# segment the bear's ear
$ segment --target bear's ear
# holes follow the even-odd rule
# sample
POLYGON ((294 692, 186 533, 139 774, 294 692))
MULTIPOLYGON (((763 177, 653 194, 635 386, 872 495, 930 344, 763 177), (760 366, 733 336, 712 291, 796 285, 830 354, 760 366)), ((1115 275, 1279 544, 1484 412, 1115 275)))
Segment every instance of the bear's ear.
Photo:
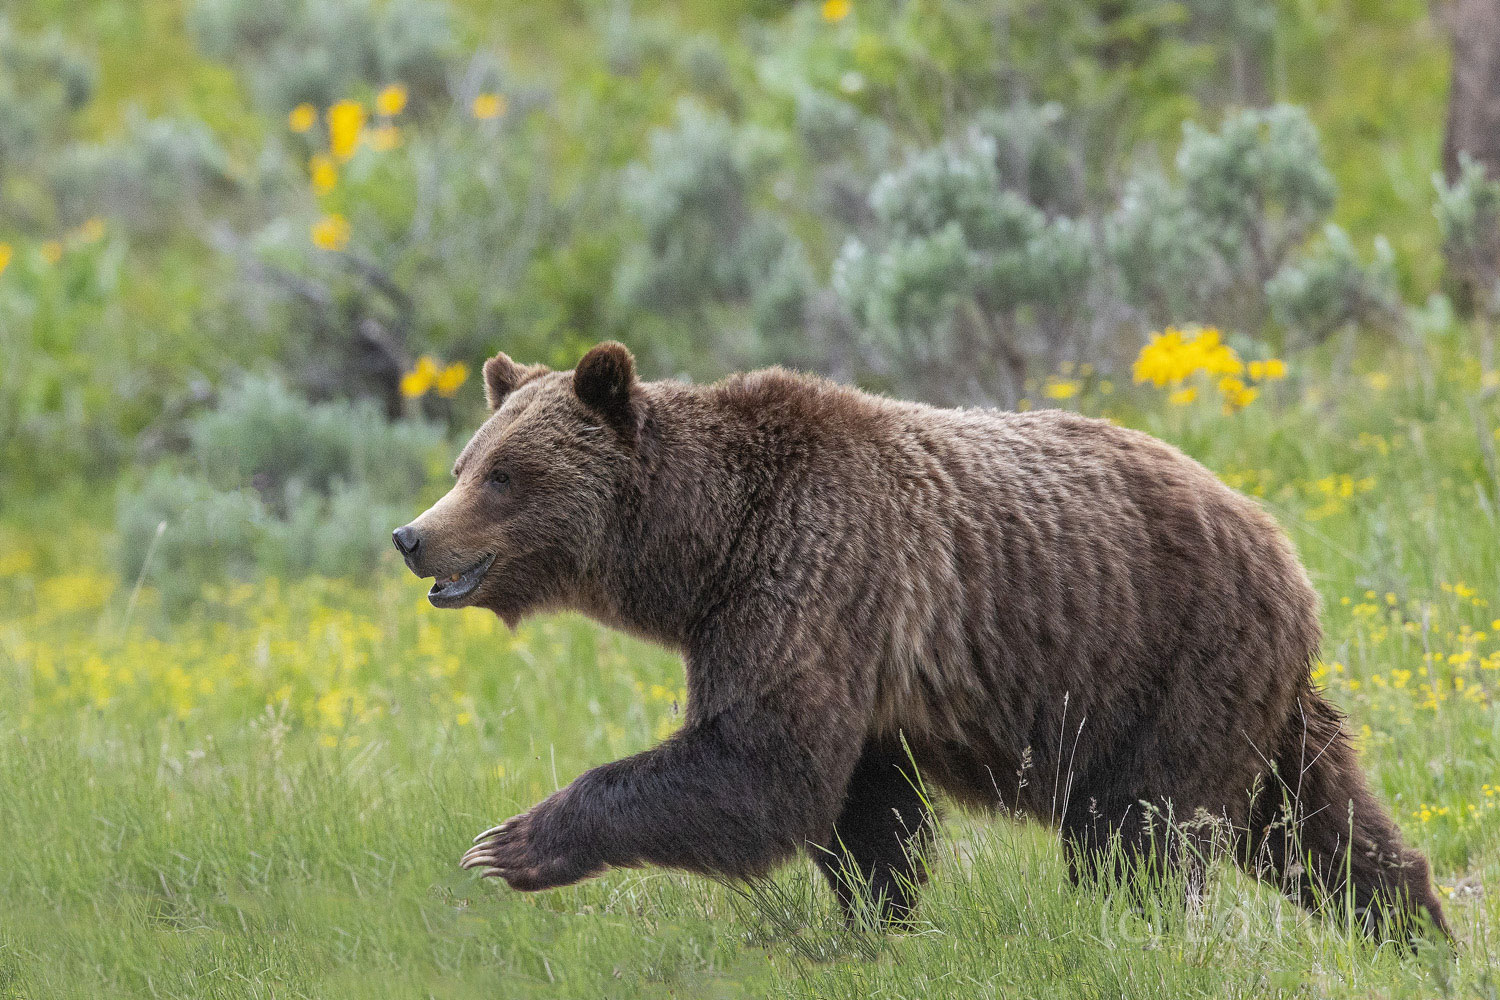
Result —
POLYGON ((499 352, 492 358, 486 361, 483 367, 486 398, 490 412, 497 410, 507 396, 529 380, 546 371, 545 366, 539 365, 522 366, 516 363, 503 352, 499 352))
POLYGON ((633 356, 623 344, 611 341, 599 344, 586 353, 575 368, 573 379, 575 392, 583 403, 606 419, 613 427, 628 439, 634 438, 636 373, 633 356))

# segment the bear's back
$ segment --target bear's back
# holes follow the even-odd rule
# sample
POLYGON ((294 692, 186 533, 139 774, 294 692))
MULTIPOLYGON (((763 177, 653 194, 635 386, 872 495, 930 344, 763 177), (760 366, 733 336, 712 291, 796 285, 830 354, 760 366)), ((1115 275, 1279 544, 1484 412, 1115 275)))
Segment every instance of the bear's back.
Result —
POLYGON ((1102 716, 1152 711, 1153 692, 1180 688, 1235 691, 1232 702, 1278 713, 1317 646, 1316 598, 1289 543, 1270 516, 1182 452, 1146 434, 1058 409, 1018 413, 981 409, 947 409, 873 396, 816 379, 774 371, 746 375, 730 388, 734 406, 752 415, 779 471, 775 524, 762 535, 779 581, 806 588, 803 601, 856 635, 877 667, 876 727, 936 732, 969 730, 975 714, 989 713, 993 724, 1025 733, 1052 715, 1037 703, 1064 690, 1086 698, 1102 716))

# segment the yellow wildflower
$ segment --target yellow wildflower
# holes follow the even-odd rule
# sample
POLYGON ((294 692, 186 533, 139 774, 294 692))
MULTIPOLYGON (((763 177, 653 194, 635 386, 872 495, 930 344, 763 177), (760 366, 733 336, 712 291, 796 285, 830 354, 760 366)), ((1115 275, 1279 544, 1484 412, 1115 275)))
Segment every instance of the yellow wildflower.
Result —
POLYGON ((821 9, 822 18, 827 22, 834 23, 842 21, 852 12, 852 0, 824 0, 821 9))
POLYGON ((1218 388, 1223 398, 1225 412, 1231 414, 1249 405, 1258 396, 1258 390, 1252 387, 1248 387, 1241 379, 1227 375, 1219 381, 1218 388))
POLYGON ((332 157, 326 154, 318 153, 313 156, 310 161, 309 170, 312 188, 319 195, 325 194, 334 188, 338 179, 338 171, 332 157))
POLYGON ((328 112, 328 124, 330 149, 335 159, 343 163, 351 158, 357 148, 364 125, 366 113, 364 107, 356 101, 344 100, 333 105, 328 112))
POLYGON ((417 362, 414 368, 403 376, 399 385, 399 390, 404 397, 415 398, 422 396, 432 389, 440 373, 437 363, 431 356, 423 355, 417 362))
POLYGON ((1197 373, 1221 376, 1237 376, 1243 373, 1245 366, 1234 349, 1221 342, 1221 334, 1216 328, 1205 328, 1191 333, 1169 326, 1163 333, 1153 335, 1149 343, 1142 348, 1134 365, 1133 373, 1136 384, 1149 382, 1160 388, 1169 385, 1178 385, 1197 373))
POLYGON ((1265 361, 1265 378, 1272 381, 1279 380, 1286 378, 1288 371, 1287 365, 1283 360, 1272 358, 1265 361))
POLYGON ((1374 372, 1366 375, 1366 382, 1374 392, 1381 392, 1387 389, 1391 382, 1391 377, 1388 373, 1382 372, 1374 372))
POLYGON ((0 243, 0 274, 3 274, 8 267, 13 257, 13 249, 9 243, 0 243))
POLYGON ((408 92, 404 85, 393 83, 380 90, 375 100, 376 110, 380 115, 389 117, 400 114, 405 108, 408 98, 408 92))
POLYGON ((1197 397, 1197 388, 1192 386, 1176 390, 1168 396, 1168 401, 1170 405, 1178 407, 1190 405, 1197 397))
POLYGON ((1044 389, 1044 393, 1049 399, 1064 400, 1071 398, 1078 393, 1080 386, 1077 381, 1060 379, 1049 379, 1044 389))
POLYGON ((387 152, 398 147, 401 142, 401 133, 399 128, 393 125, 383 125, 370 131, 368 142, 371 148, 377 152, 387 152))
POLYGON ((346 218, 339 213, 330 213, 319 220, 311 228, 312 241, 319 249, 331 251, 340 251, 346 248, 351 234, 351 228, 346 218))
POLYGON ((311 129, 316 122, 317 116, 316 110, 311 104, 303 103, 293 108, 288 116, 288 125, 292 132, 299 133, 305 133, 311 129))
POLYGON ((493 93, 481 93, 473 99, 471 109, 475 118, 482 120, 488 120, 496 118, 504 114, 507 108, 507 103, 504 95, 493 93))
POLYGON ((435 379, 433 384, 437 393, 444 398, 451 398, 466 381, 469 374, 469 367, 464 362, 456 362, 443 370, 435 379))

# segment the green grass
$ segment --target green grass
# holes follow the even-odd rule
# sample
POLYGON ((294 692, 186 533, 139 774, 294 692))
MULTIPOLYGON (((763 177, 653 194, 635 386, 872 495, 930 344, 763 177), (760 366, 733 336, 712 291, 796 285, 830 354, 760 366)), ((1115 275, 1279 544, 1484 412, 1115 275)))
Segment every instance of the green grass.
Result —
POLYGON ((536 621, 513 636, 482 612, 436 612, 394 561, 372 581, 251 581, 210 590, 187 619, 167 618, 148 579, 138 599, 107 570, 110 540, 83 521, 103 501, 65 492, 10 509, 0 539, 0 819, 0 996, 738 996, 861 997, 1495 996, 1500 986, 1500 636, 1500 485, 1494 455, 1500 407, 1458 341, 1421 355, 1384 358, 1378 371, 1337 383, 1311 358, 1247 411, 1228 418, 1209 403, 1175 410, 1156 398, 1085 389, 1080 403, 1179 441, 1233 484, 1262 496, 1293 533, 1325 602, 1325 686, 1350 715, 1372 782, 1413 843, 1429 854, 1462 945, 1455 959, 1374 949, 1338 921, 1318 921, 1222 866, 1203 905, 1190 910, 1072 888, 1053 837, 1037 824, 950 814, 914 932, 883 935, 843 931, 829 893, 804 861, 753 889, 653 870, 615 872, 583 886, 526 897, 458 871, 456 861, 473 833, 535 801, 586 768, 651 745, 680 718, 680 666, 673 657, 570 617, 536 621), (76 513, 58 532, 58 510, 76 513))

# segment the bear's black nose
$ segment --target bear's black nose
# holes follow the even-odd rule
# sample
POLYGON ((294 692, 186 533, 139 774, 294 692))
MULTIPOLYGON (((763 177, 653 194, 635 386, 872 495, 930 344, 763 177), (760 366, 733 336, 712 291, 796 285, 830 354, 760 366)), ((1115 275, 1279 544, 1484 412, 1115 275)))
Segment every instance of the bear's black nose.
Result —
POLYGON ((420 546, 421 540, 416 530, 410 525, 405 525, 394 530, 392 536, 394 544, 404 557, 411 557, 420 546))

